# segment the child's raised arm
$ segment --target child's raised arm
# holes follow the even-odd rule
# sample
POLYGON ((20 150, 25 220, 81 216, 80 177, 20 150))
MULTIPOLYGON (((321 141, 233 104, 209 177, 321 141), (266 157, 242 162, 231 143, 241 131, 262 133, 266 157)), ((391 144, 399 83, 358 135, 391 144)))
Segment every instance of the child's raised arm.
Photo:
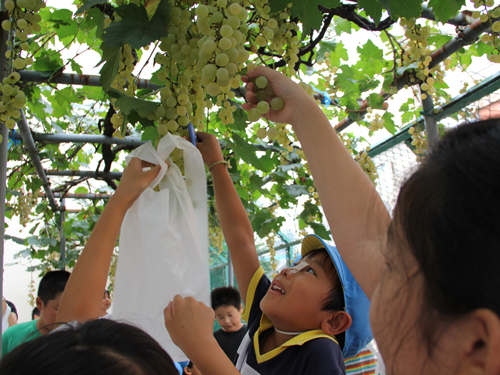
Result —
POLYGON ((66 286, 58 312, 56 322, 61 323, 76 321, 82 322, 92 319, 98 319, 102 298, 106 285, 112 255, 125 214, 135 201, 154 179, 160 170, 159 165, 146 172, 142 171, 142 164, 139 159, 133 158, 125 169, 118 188, 107 204, 89 238, 86 245, 75 266, 66 286))
POLYGON ((330 226, 337 247, 347 265, 366 294, 370 298, 379 282, 384 265, 381 249, 385 244, 390 217, 380 197, 371 182, 344 147, 327 118, 317 104, 302 88, 287 77, 276 71, 265 67, 258 67, 243 78, 247 85, 247 103, 242 106, 248 110, 256 106, 255 88, 251 80, 259 76, 266 76, 276 95, 284 100, 284 108, 278 111, 270 110, 267 116, 272 121, 291 124, 300 141, 308 161, 321 202, 330 226))
MULTIPOLYGON (((211 171, 214 187, 216 206, 220 223, 231 257, 234 268, 237 281, 243 300, 245 302, 248 286, 255 272, 260 265, 255 245, 253 230, 246 211, 234 186, 225 164, 220 163, 212 167, 211 171)), ((215 136, 207 133, 197 133, 198 141, 197 146, 201 153, 206 164, 210 168, 214 163, 224 160, 222 154, 219 143, 215 136)))

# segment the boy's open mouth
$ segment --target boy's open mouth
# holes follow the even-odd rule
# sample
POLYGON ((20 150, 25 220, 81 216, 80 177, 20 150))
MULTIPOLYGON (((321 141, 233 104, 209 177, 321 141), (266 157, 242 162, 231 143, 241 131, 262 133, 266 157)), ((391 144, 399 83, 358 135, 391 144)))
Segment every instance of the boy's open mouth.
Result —
POLYGON ((285 292, 284 288, 279 285, 275 282, 273 282, 270 288, 270 290, 278 293, 285 294, 285 292))

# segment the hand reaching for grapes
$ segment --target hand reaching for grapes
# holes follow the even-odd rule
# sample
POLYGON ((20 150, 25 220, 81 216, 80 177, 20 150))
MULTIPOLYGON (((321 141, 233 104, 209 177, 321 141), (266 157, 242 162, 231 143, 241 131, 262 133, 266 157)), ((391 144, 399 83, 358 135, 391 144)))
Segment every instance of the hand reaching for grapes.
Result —
POLYGON ((268 96, 267 101, 270 105, 269 111, 262 116, 274 122, 292 124, 300 120, 302 116, 307 117, 309 111, 315 108, 318 109, 316 102, 297 84, 288 77, 275 70, 265 67, 258 67, 255 69, 247 72, 247 76, 242 76, 242 81, 246 83, 247 94, 246 95, 247 102, 241 106, 248 111, 253 108, 257 108, 259 100, 259 91, 257 78, 264 77, 268 80, 268 85, 272 87, 273 95, 268 96), (277 97, 284 101, 284 105, 282 109, 273 109, 273 105, 272 100, 277 97))
POLYGON ((122 201, 130 207, 140 195, 145 190, 158 174, 161 167, 158 165, 147 171, 143 171, 142 168, 151 166, 153 165, 137 158, 132 158, 127 166, 124 170, 120 183, 115 193, 115 196, 121 197, 122 201))
POLYGON ((221 150, 219 142, 214 135, 202 132, 196 133, 198 141, 196 145, 198 149, 201 153, 205 164, 209 167, 215 163, 224 160, 221 150))

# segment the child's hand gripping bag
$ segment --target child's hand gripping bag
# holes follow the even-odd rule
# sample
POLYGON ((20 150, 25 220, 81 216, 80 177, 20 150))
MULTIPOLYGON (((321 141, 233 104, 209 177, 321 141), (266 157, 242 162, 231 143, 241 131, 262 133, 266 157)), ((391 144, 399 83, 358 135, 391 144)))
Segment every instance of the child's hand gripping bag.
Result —
POLYGON ((144 144, 132 152, 127 158, 127 163, 133 156, 155 164, 160 164, 162 168, 157 177, 127 212, 121 229, 113 306, 114 319, 128 321, 143 329, 156 339, 175 361, 183 361, 187 359, 180 349, 173 344, 164 325, 163 310, 176 294, 193 297, 209 305, 208 219, 206 177, 202 156, 195 146, 178 136, 167 134, 161 140, 156 151, 150 143, 144 144), (183 150, 184 154, 185 181, 178 167, 167 159, 176 147, 183 150), (159 183, 160 191, 152 190, 159 183), (162 160, 167 160, 169 166, 162 160))

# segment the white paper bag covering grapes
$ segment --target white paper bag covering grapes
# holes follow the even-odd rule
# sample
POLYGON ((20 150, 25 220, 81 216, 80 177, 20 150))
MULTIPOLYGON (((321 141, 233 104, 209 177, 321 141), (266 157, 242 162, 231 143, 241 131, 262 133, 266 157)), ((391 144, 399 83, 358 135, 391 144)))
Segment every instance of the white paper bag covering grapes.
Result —
POLYGON ((158 176, 144 192, 127 212, 121 229, 113 306, 113 314, 115 319, 128 321, 143 329, 156 339, 175 361, 183 361, 187 359, 180 349, 173 344, 164 325, 163 310, 176 294, 195 297, 209 306, 208 222, 206 176, 201 154, 191 143, 178 136, 167 134, 160 141, 156 151, 150 143, 144 144, 132 152, 127 158, 127 165, 132 156, 162 166, 158 176), (176 147, 184 151, 185 180, 178 167, 168 157, 176 147), (160 192, 152 189, 159 183, 160 192))

